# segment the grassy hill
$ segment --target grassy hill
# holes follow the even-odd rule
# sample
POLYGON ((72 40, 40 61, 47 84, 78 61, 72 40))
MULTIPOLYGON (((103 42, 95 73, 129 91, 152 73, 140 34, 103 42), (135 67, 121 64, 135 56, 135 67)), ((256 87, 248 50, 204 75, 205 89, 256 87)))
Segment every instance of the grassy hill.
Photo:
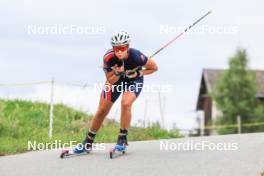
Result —
MULTIPOLYGON (((0 99, 0 155, 18 153, 27 151, 28 141, 35 141, 43 143, 52 142, 59 139, 62 143, 74 140, 81 142, 85 135, 90 124, 92 116, 86 113, 75 110, 62 104, 58 104, 54 106, 54 120, 53 139, 48 139, 49 121, 49 105, 45 103, 20 100, 4 100, 0 99)), ((168 131, 160 128, 159 123, 155 123, 147 128, 131 127, 129 131, 129 140, 142 140, 159 139, 181 137, 177 131, 178 130, 168 131)), ((95 142, 115 142, 116 140, 119 129, 119 124, 114 120, 106 119, 98 134, 95 142)))

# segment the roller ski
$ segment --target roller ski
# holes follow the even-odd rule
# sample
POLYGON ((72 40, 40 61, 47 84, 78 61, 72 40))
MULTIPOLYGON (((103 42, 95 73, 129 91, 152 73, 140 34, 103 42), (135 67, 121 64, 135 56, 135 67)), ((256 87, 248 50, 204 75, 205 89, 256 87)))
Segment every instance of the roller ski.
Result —
POLYGON ((60 156, 61 159, 62 157, 62 159, 66 157, 75 156, 85 155, 90 153, 92 149, 84 149, 84 147, 83 146, 79 144, 79 146, 78 144, 75 148, 65 149, 63 150, 60 156))
POLYGON ((128 134, 126 129, 120 129, 120 133, 118 137, 117 144, 111 149, 109 153, 110 157, 110 159, 111 159, 124 155, 126 152, 128 144, 127 141, 127 134, 128 134))
POLYGON ((89 154, 92 150, 92 146, 93 140, 95 136, 95 134, 94 134, 90 132, 89 132, 85 140, 84 141, 73 148, 68 149, 64 149, 60 155, 61 160, 62 159, 67 157, 76 156, 85 155, 89 154))

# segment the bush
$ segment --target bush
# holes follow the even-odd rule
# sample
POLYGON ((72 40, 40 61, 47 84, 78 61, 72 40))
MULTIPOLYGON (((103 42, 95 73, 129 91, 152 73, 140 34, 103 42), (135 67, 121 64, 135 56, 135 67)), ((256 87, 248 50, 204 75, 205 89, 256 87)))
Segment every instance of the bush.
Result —
MULTIPOLYGON (((54 142, 55 140, 59 140, 63 143, 73 141, 81 142, 86 134, 90 124, 92 116, 86 113, 75 110, 62 104, 54 105, 53 139, 48 139, 49 125, 49 105, 44 103, 18 100, 0 100, 0 155, 23 152, 27 151, 27 147, 28 141, 35 141, 43 143, 50 142, 54 142)), ((155 123, 150 127, 146 128, 132 127, 129 131, 129 140, 144 140, 179 137, 178 133, 168 131, 160 128, 159 123, 155 123)), ((112 119, 106 119, 103 125, 97 135, 95 142, 116 142, 119 131, 119 123, 112 119)))

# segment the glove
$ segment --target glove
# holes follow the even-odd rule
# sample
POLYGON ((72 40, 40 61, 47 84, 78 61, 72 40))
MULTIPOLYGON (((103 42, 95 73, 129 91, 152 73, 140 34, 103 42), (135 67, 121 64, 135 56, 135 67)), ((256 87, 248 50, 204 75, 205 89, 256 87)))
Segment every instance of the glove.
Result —
POLYGON ((113 70, 115 75, 117 76, 121 76, 125 75, 124 68, 123 66, 119 67, 116 65, 113 67, 112 66, 112 70, 113 70))
POLYGON ((114 74, 117 76, 124 76, 125 74, 125 72, 119 72, 115 70, 114 69, 114 74))
POLYGON ((127 70, 126 73, 126 77, 130 79, 134 79, 140 77, 144 76, 143 75, 141 70, 127 70))

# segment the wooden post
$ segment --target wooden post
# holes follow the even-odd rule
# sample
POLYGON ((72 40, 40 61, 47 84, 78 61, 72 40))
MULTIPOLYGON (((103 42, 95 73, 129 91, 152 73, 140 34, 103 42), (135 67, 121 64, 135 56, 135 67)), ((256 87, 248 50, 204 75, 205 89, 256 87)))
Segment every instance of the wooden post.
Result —
POLYGON ((53 101, 54 96, 53 98, 54 94, 54 79, 52 79, 51 83, 51 87, 50 102, 50 106, 49 121, 50 119, 49 128, 49 136, 50 140, 52 138, 53 124, 53 105, 54 101, 53 103, 54 99, 53 101))
POLYGON ((241 118, 238 114, 237 118, 237 122, 238 132, 239 135, 241 132, 241 118))
POLYGON ((205 128, 205 113, 202 113, 201 111, 200 116, 200 135, 203 136, 204 136, 205 128))

